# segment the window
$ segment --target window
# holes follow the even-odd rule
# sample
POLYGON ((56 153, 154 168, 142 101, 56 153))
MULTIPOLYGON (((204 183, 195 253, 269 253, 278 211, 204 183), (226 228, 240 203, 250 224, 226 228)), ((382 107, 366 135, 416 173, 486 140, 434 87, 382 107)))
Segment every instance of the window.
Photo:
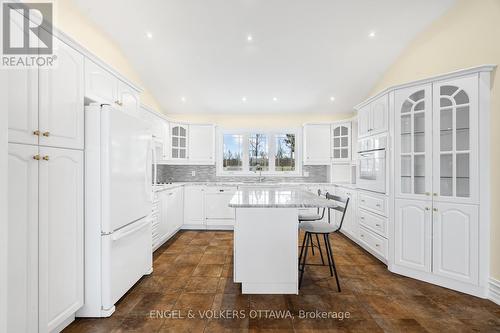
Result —
POLYGON ((239 171, 243 170, 243 149, 242 145, 243 141, 243 135, 223 134, 223 171, 239 171))
POLYGON ((220 140, 220 151, 217 171, 219 175, 236 175, 251 176, 257 174, 282 176, 291 175, 298 176, 301 170, 298 158, 298 137, 299 130, 289 130, 281 132, 251 131, 222 131, 219 136, 220 140))
POLYGON ((267 135, 263 134, 250 134, 248 138, 249 146, 248 144, 249 166, 249 171, 269 171, 269 155, 268 142, 267 135))
POLYGON ((275 166, 275 171, 295 171, 295 134, 277 134, 276 137, 276 143, 275 166))

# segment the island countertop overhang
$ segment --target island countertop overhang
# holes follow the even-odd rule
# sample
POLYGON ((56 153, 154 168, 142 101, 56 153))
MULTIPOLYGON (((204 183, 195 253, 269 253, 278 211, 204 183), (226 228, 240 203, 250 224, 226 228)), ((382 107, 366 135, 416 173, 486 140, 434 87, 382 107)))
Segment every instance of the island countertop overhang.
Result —
POLYGON ((295 188, 250 188, 241 188, 236 191, 229 204, 229 207, 234 208, 332 208, 336 207, 335 202, 306 191, 295 188))

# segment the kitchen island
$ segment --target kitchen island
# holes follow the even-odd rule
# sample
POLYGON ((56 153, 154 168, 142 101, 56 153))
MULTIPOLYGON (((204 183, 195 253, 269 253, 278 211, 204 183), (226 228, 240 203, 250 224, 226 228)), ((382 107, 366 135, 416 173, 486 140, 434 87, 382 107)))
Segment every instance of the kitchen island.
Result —
POLYGON ((242 283, 242 294, 298 294, 298 220, 299 210, 304 208, 331 207, 335 206, 334 202, 297 188, 267 187, 260 188, 254 186, 239 188, 229 203, 230 207, 235 208, 236 216, 234 231, 234 283, 242 283))

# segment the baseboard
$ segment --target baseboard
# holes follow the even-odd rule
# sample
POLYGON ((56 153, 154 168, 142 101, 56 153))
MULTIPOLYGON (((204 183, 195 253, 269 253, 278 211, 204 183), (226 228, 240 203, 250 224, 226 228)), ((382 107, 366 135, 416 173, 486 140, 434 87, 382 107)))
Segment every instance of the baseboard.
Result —
POLYGON ((490 276, 489 285, 489 299, 496 303, 496 304, 500 305, 500 280, 497 280, 491 277, 490 276))

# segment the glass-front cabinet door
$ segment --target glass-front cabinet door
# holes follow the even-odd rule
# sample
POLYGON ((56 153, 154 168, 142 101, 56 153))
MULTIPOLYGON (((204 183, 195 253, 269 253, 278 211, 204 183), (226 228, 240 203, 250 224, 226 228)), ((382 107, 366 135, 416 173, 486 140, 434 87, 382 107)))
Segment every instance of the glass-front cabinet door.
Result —
POLYGON ((188 157, 187 151, 188 145, 188 127, 183 125, 171 124, 171 159, 187 159, 188 157))
POLYGON ((477 75, 435 83, 433 89, 434 108, 433 117, 434 134, 433 153, 433 170, 434 176, 433 193, 435 200, 471 203, 476 203, 478 199, 478 118, 477 110, 478 106, 478 82, 477 75))
POLYGON ((395 92, 395 155, 396 161, 395 172, 395 176, 396 195, 401 198, 421 198, 430 197, 432 190, 432 92, 432 87, 429 83, 428 85, 400 89, 395 92))
POLYGON ((334 123, 332 126, 332 150, 332 162, 347 162, 351 160, 351 122, 343 122, 341 123, 334 123))

